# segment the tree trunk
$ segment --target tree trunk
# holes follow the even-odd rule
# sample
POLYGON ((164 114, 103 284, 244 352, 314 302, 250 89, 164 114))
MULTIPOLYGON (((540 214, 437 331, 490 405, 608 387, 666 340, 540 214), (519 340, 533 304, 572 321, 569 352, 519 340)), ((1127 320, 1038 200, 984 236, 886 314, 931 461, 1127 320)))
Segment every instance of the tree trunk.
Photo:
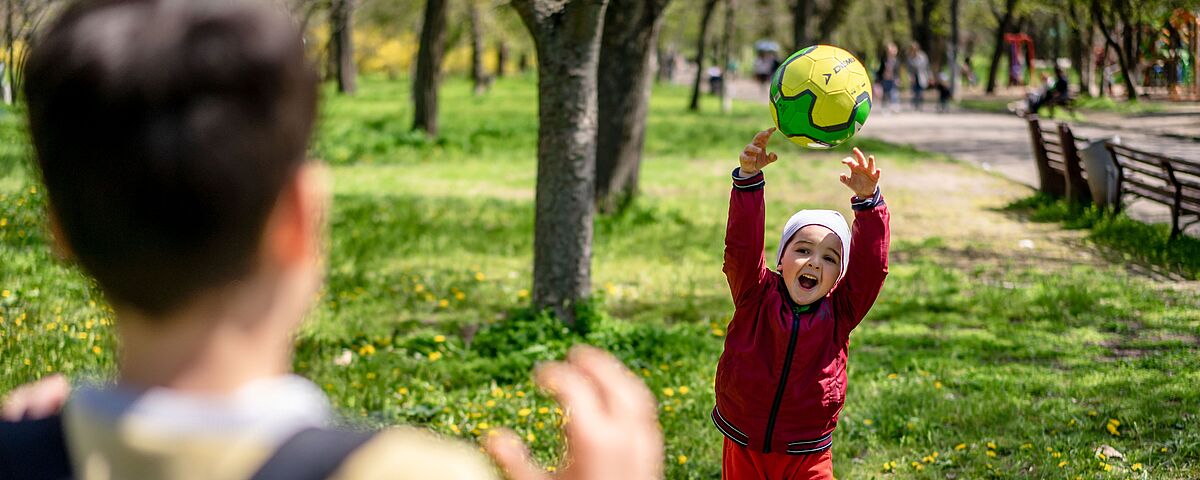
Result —
POLYGON ((0 72, 8 78, 5 94, 5 101, 11 104, 15 103, 17 92, 15 88, 15 50, 14 45, 15 41, 13 14, 14 5, 12 0, 6 0, 5 31, 6 51, 7 59, 4 72, 0 72))
POLYGON ((468 10, 470 27, 471 43, 471 57, 472 61, 471 70, 471 75, 473 82, 473 90, 475 95, 481 95, 487 91, 487 81, 486 74, 483 67, 483 36, 478 5, 472 0, 468 0, 468 10))
POLYGON ((623 208, 636 194, 644 138, 645 124, 652 80, 651 69, 651 58, 668 0, 611 0, 605 17, 599 52, 597 85, 599 98, 596 156, 595 201, 599 211, 610 213, 623 208))
POLYGON ((949 42, 948 54, 949 70, 949 83, 948 87, 951 93, 951 98, 957 99, 959 95, 959 69, 960 71, 959 49, 961 41, 959 20, 960 6, 960 0, 951 0, 950 8, 951 26, 951 36, 949 42))
POLYGON ((722 80, 720 94, 721 106, 722 112, 729 113, 732 109, 732 97, 729 91, 732 80, 731 73, 728 68, 732 61, 733 56, 735 25, 735 15, 737 7, 737 0, 725 0, 726 10, 725 22, 722 35, 721 76, 722 80))
POLYGON ((576 306, 588 297, 591 288, 590 271, 594 208, 594 186, 597 124, 597 74, 600 36, 608 0, 513 0, 512 4, 531 33, 537 48, 539 103, 538 167, 535 206, 535 229, 533 283, 534 306, 553 309, 554 313, 569 326, 576 326, 576 306))
POLYGON ((812 4, 812 0, 794 0, 792 7, 793 31, 793 51, 797 51, 810 45, 811 43, 808 32, 808 21, 811 16, 812 4))
POLYGON ((1003 16, 997 15, 999 22, 996 32, 993 52, 991 57, 986 88, 986 94, 991 95, 995 95, 997 69, 1004 49, 1004 34, 1008 31, 1016 5, 1018 0, 1005 0, 1005 10, 1003 16))
MULTIPOLYGON (((1137 94, 1130 71, 1126 54, 1122 51, 1122 47, 1113 39, 1111 31, 1106 21, 1102 6, 1100 4, 1100 0, 1092 0, 1092 13, 1108 46, 1115 51, 1121 71, 1126 90, 1126 99, 1136 102, 1137 94)), ((1126 36, 1130 33, 1127 27, 1126 36)))
POLYGON ((331 15, 334 28, 333 34, 334 38, 334 48, 337 84, 339 93, 352 94, 356 93, 356 70, 353 57, 353 0, 334 0, 331 15))
POLYGON ((704 62, 708 28, 710 18, 716 6, 717 0, 705 0, 700 27, 700 33, 697 42, 696 71, 691 99, 688 110, 695 111, 699 111, 699 102, 701 90, 701 84, 704 72, 704 62))
POLYGON ((1080 16, 1078 9, 1077 2, 1072 1, 1068 3, 1068 9, 1070 29, 1070 36, 1068 48, 1072 66, 1079 78, 1079 88, 1081 96, 1090 94, 1089 74, 1090 70, 1086 63, 1087 53, 1084 53, 1089 49, 1085 47, 1084 24, 1088 25, 1090 30, 1090 23, 1080 16))
POLYGON ((438 131, 438 89, 445 42, 447 7, 447 0, 427 0, 420 40, 416 70, 413 86, 414 110, 413 130, 423 130, 430 136, 436 136, 438 131))
POLYGON ((814 18, 821 19, 818 25, 818 37, 814 43, 834 43, 832 38, 836 31, 843 23, 853 3, 853 0, 839 0, 835 1, 830 1, 824 9, 820 9, 813 14, 814 18))
POLYGON ((506 42, 503 40, 499 40, 497 44, 497 53, 496 60, 497 58, 496 78, 503 78, 506 74, 506 64, 508 60, 508 48, 506 42))

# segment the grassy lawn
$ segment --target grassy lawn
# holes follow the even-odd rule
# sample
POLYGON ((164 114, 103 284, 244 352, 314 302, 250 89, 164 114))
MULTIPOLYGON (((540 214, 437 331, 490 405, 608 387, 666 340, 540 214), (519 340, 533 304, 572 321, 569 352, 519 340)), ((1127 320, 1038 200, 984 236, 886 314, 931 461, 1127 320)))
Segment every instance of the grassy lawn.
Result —
MULTIPOLYGON (((595 295, 586 332, 565 331, 553 320, 526 310, 531 271, 536 135, 536 94, 532 78, 504 78, 484 97, 472 97, 469 82, 450 78, 442 90, 442 135, 435 141, 410 133, 409 84, 366 79, 357 98, 328 96, 313 155, 332 164, 336 182, 328 283, 323 299, 297 341, 296 369, 322 386, 348 418, 373 425, 412 423, 470 440, 497 426, 511 427, 530 441, 539 460, 552 461, 562 452, 556 430, 561 413, 530 385, 528 370, 536 361, 559 357, 571 343, 586 342, 612 350, 657 393, 668 458, 667 478, 719 478, 721 437, 709 421, 715 367, 733 306, 720 268, 730 172, 740 147, 770 119, 763 105, 739 104, 725 116, 709 98, 701 115, 684 111, 688 91, 670 86, 656 90, 649 120, 641 197, 627 212, 597 219, 593 273, 595 295)), ((921 182, 899 182, 935 171, 953 178, 1000 181, 946 159, 859 138, 856 144, 879 156, 893 218, 893 270, 875 307, 852 337, 848 398, 833 443, 838 478, 1194 478, 1200 476, 1200 427, 1194 407, 1200 403, 1199 300, 1195 293, 1161 288, 1109 266, 1051 264, 988 236, 963 227, 1004 202, 923 202, 921 182), (954 253, 963 244, 1002 261, 984 265, 954 253), (1100 445, 1113 446, 1124 458, 1099 458, 1100 445)), ((102 380, 114 369, 112 313, 77 269, 52 258, 44 229, 44 196, 29 168, 20 115, 0 111, 0 367, 0 392, 53 371, 102 380)), ((849 211, 845 189, 836 180, 841 152, 810 153, 775 139, 782 160, 768 169, 767 249, 774 249, 776 231, 796 208, 822 207, 849 211)))
MULTIPOLYGON (((1073 113, 1062 107, 1056 108, 1050 119, 1062 121, 1086 121, 1089 112, 1106 112, 1133 116, 1163 112, 1167 109, 1160 102, 1146 101, 1136 101, 1132 102, 1114 99, 1110 97, 1095 97, 1086 96, 1075 98, 1075 112, 1073 113)), ((960 101, 959 105, 967 109, 995 113, 1009 113, 1008 104, 1013 100, 997 98, 973 98, 960 101)), ((1050 113, 1048 108, 1041 112, 1050 113)))

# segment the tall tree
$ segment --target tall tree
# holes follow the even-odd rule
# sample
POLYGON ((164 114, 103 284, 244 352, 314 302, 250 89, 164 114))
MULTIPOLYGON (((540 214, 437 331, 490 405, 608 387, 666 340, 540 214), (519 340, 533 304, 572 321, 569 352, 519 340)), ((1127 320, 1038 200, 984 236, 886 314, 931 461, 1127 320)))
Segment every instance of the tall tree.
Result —
POLYGON ((475 95, 481 95, 486 92, 487 88, 488 77, 483 67, 483 27, 480 15, 479 7, 474 0, 468 0, 467 5, 470 28, 471 48, 471 75, 473 83, 473 90, 475 95))
POLYGON ((572 326, 576 325, 576 306, 589 295, 591 286, 590 269, 594 211, 594 186, 597 122, 597 73, 600 36, 608 0, 513 0, 512 5, 518 12, 533 37, 537 52, 539 104, 538 166, 535 202, 535 226, 533 284, 533 301, 536 307, 552 309, 559 319, 572 326))
POLYGON ((611 212, 622 208, 635 196, 644 141, 645 123, 652 80, 651 59, 668 0, 610 0, 604 20, 598 64, 598 127, 596 145, 596 179, 595 192, 596 204, 600 211, 611 212))
POLYGON ((732 81, 732 76, 729 67, 733 60, 734 38, 736 31, 735 15, 737 10, 737 0, 725 0, 725 23, 723 27, 720 58, 721 66, 722 87, 720 91, 721 106, 722 112, 729 113, 732 109, 732 97, 730 93, 730 88, 732 81))
POLYGON ((960 0, 950 0, 951 35, 949 40, 948 57, 949 71, 950 79, 949 86, 952 98, 957 98, 959 91, 959 70, 960 58, 959 60, 961 42, 960 31, 960 0))
POLYGON ((986 87, 986 93, 993 96, 995 92, 997 70, 1000 63, 1001 56, 1005 49, 1004 34, 1008 32, 1011 26, 1016 8, 1018 4, 1018 0, 1005 0, 1005 4, 1003 13, 996 10, 989 0, 989 6, 993 6, 992 11, 998 22, 996 30, 993 52, 991 58, 986 87))
POLYGON ((1090 70, 1087 65, 1092 37, 1092 19, 1084 12, 1080 12, 1079 0, 1068 0, 1068 14, 1067 23, 1069 31, 1068 52, 1072 66, 1079 78, 1079 89, 1081 94, 1086 95, 1090 93, 1090 70))
POLYGON ((414 112, 413 130, 424 130, 429 136, 436 136, 438 129, 438 90, 441 74, 441 67, 445 45, 447 13, 447 0, 427 0, 421 32, 416 71, 413 86, 414 112))
POLYGON ((689 106, 689 110, 695 111, 699 110, 699 102, 701 90, 701 84, 704 73, 704 63, 706 54, 706 50, 709 22, 718 0, 705 0, 700 23, 700 32, 697 40, 696 69, 692 94, 689 106))
POLYGON ((906 0, 906 9, 908 16, 913 40, 930 56, 931 60, 937 61, 934 56, 934 39, 932 15, 941 0, 906 0))
POLYGON ((332 0, 330 15, 332 52, 333 62, 339 93, 352 94, 356 92, 356 70, 353 52, 353 22, 354 0, 332 0))
POLYGON ((808 26, 809 20, 812 16, 812 0, 795 0, 792 4, 793 34, 793 46, 792 50, 798 50, 811 44, 811 39, 808 32, 808 26))
POLYGON ((1132 76, 1136 53, 1131 47, 1135 22, 1125 0, 1117 0, 1112 10, 1105 7, 1100 0, 1092 0, 1091 9, 1093 17, 1107 44, 1116 54, 1128 100, 1137 100, 1137 93, 1132 76), (1119 15, 1124 25, 1122 35, 1125 39, 1124 46, 1117 43, 1113 36, 1113 32, 1110 27, 1115 28, 1117 21, 1107 17, 1111 14, 1119 15))

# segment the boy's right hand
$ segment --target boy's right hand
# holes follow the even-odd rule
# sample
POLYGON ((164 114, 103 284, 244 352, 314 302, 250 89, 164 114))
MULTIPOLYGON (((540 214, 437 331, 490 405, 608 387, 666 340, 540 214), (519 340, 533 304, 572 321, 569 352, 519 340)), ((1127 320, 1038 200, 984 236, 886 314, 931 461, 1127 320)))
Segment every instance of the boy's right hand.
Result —
POLYGON ((766 151, 767 143, 770 137, 776 129, 772 127, 756 134, 751 143, 747 145, 741 154, 740 159, 740 173, 744 176, 751 176, 756 174, 761 171, 764 167, 776 161, 777 155, 766 151))
POLYGON ((537 383, 551 393, 567 412, 562 423, 567 445, 566 455, 553 478, 531 461, 528 450, 517 436, 508 430, 498 431, 487 440, 487 450, 511 480, 647 480, 663 478, 663 442, 657 419, 657 405, 654 397, 642 381, 610 354, 592 347, 579 346, 572 349, 565 361, 540 366, 535 375, 537 383))

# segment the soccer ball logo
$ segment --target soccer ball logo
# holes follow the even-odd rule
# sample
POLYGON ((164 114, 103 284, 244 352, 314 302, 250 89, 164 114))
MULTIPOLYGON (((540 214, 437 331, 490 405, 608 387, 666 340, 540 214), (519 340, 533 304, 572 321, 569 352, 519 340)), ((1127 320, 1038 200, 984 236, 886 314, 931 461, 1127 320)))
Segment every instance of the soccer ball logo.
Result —
POLYGON ((779 131, 795 143, 810 148, 831 148, 849 139, 863 126, 870 112, 872 97, 869 77, 862 63, 850 53, 840 48, 827 45, 818 45, 805 48, 795 53, 779 66, 772 78, 770 96, 772 113, 779 131))

